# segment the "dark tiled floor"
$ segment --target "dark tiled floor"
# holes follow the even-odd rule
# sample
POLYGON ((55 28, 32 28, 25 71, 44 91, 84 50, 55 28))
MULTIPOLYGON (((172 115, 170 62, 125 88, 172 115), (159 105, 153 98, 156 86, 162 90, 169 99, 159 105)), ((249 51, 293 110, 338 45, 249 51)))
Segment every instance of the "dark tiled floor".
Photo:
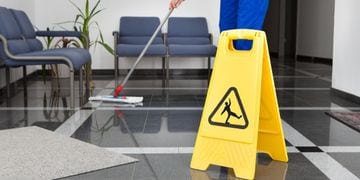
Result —
MULTIPOLYGON (((162 154, 158 155, 139 155, 133 156, 141 161, 135 165, 123 166, 109 169, 102 171, 69 178, 65 178, 70 180, 75 179, 93 180, 98 179, 127 179, 156 180, 160 179, 193 180, 210 180, 217 179, 221 180, 236 179, 232 170, 215 166, 211 166, 208 171, 204 172, 203 171, 193 170, 188 168, 191 160, 191 155, 187 154, 167 155, 162 154)), ((258 158, 257 171, 254 179, 268 180, 271 179, 315 179, 317 180, 328 179, 325 175, 316 169, 305 157, 300 154, 289 154, 290 163, 283 163, 272 161, 267 156, 259 155, 258 158)))
MULTIPOLYGON (((178 153, 165 152, 167 148, 193 148, 206 95, 208 80, 203 76, 179 76, 171 78, 169 82, 161 80, 161 76, 147 77, 142 75, 131 78, 122 94, 145 97, 142 105, 136 107, 122 106, 109 103, 87 103, 81 108, 95 110, 74 133, 72 137, 101 147, 120 149, 128 148, 138 150, 142 148, 165 148, 159 152, 141 154, 129 152, 127 154, 140 160, 138 163, 108 169, 72 177, 65 179, 194 179, 235 179, 232 170, 223 167, 211 166, 208 171, 204 172, 189 169, 192 152, 178 153)), ((304 139, 308 139, 313 145, 302 149, 314 149, 318 146, 334 147, 343 146, 352 147, 360 149, 360 134, 343 124, 327 116, 325 112, 335 108, 345 111, 360 110, 360 105, 342 98, 330 95, 331 82, 327 79, 331 76, 331 66, 322 64, 306 63, 280 63, 275 60, 272 64, 280 109, 283 121, 290 125, 288 132, 294 133, 298 132, 304 139)), ((49 81, 45 84, 39 79, 32 79, 27 82, 26 96, 20 82, 15 91, 14 95, 10 100, 1 95, 0 104, 0 129, 6 129, 34 125, 54 130, 70 117, 74 112, 68 110, 69 97, 68 88, 64 80, 60 90, 52 88, 49 81)), ((297 140, 292 139, 286 141, 289 151, 289 163, 282 163, 274 161, 264 154, 259 154, 257 164, 256 179, 329 179, 334 177, 322 167, 317 165, 317 161, 307 157, 293 146, 297 140)), ((345 168, 345 172, 360 177, 359 151, 354 153, 342 152, 317 152, 333 159, 345 168)), ((104 94, 111 94, 115 84, 111 76, 94 77, 95 89, 86 93, 91 95, 104 94)), ((334 166, 330 164, 327 168, 331 170, 334 166)))

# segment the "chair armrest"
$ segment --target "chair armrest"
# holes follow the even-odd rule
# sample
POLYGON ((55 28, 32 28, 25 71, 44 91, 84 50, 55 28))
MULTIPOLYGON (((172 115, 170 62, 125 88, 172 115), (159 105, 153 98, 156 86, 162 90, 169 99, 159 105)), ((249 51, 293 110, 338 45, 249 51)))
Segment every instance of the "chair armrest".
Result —
MULTIPOLYGON (((36 36, 45 37, 75 37, 79 39, 80 40, 84 39, 86 43, 84 44, 89 45, 89 38, 80 32, 76 31, 36 31, 36 36)), ((89 47, 88 47, 84 47, 82 48, 89 49, 89 47)))
POLYGON ((166 33, 162 33, 163 41, 164 39, 164 44, 167 46, 168 45, 167 40, 168 34, 166 33))
POLYGON ((70 70, 70 71, 74 71, 74 67, 71 61, 67 57, 59 56, 21 56, 12 54, 9 50, 8 46, 8 42, 6 38, 2 35, 0 33, 0 42, 2 43, 5 54, 9 58, 15 61, 22 61, 26 60, 30 61, 35 59, 38 61, 58 60, 60 60, 64 62, 69 66, 70 70))
POLYGON ((73 31, 37 31, 36 34, 36 36, 40 36, 57 37, 74 37, 81 38, 81 32, 73 31))
POLYGON ((118 36, 119 35, 119 31, 113 31, 112 34, 114 36, 118 36))
POLYGON ((119 39, 119 32, 117 31, 113 31, 112 34, 114 38, 114 46, 113 44, 114 51, 114 55, 117 56, 117 45, 119 42, 118 43, 119 39))

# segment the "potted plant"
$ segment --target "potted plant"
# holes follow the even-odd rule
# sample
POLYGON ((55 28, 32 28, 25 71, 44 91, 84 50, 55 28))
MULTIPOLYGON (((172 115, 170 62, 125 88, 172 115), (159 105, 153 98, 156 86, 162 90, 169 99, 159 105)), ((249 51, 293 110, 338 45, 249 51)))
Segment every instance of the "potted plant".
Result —
MULTIPOLYGON (((97 21, 93 19, 97 16, 97 15, 103 11, 104 9, 99 6, 101 2, 101 0, 97 0, 95 4, 92 7, 90 4, 90 0, 84 0, 85 4, 83 8, 80 8, 80 6, 70 0, 69 2, 77 9, 77 13, 74 21, 69 21, 61 23, 59 24, 68 23, 73 23, 74 29, 76 31, 80 31, 86 38, 87 36, 88 41, 87 41, 83 38, 81 39, 82 47, 87 48, 89 48, 94 45, 96 47, 97 44, 99 44, 106 49, 105 50, 111 54, 114 54, 114 51, 112 47, 105 42, 99 25, 97 21), (97 29, 98 31, 98 35, 95 39, 91 39, 93 36, 90 35, 90 29, 97 29)), ((94 87, 94 84, 92 82, 92 77, 91 62, 90 64, 86 64, 85 67, 84 74, 85 72, 85 77, 90 83, 90 87, 94 87)))

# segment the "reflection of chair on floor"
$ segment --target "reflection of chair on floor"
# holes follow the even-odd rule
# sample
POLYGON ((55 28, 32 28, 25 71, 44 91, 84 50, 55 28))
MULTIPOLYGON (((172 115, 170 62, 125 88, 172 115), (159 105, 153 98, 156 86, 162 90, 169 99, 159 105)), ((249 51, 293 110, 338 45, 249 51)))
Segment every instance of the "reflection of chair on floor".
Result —
MULTIPOLYGON (((119 32, 113 32, 114 40, 114 51, 115 49, 114 61, 115 75, 116 81, 118 76, 118 57, 138 57, 153 34, 160 23, 159 18, 155 17, 121 17, 120 21, 120 25, 119 32)), ((150 57, 162 57, 163 61, 163 72, 165 65, 166 48, 161 32, 159 32, 151 45, 145 54, 145 56, 150 57)))
POLYGON ((146 117, 144 113, 143 119, 141 116, 140 118, 138 114, 132 114, 126 113, 128 114, 121 113, 123 112, 119 110, 115 110, 115 116, 114 120, 116 124, 120 125, 121 132, 126 133, 135 133, 154 134, 158 133, 161 129, 162 123, 161 114, 158 115, 160 116, 152 117, 146 117))
POLYGON ((195 111, 190 111, 185 113, 181 111, 172 111, 174 112, 169 112, 168 117, 168 131, 171 132, 197 132, 200 122, 201 112, 195 111), (181 117, 181 119, 178 118, 181 117))
POLYGON ((77 48, 55 49, 43 50, 43 46, 36 36, 59 37, 72 37, 83 38, 80 32, 64 31, 45 31, 35 32, 31 22, 26 14, 22 11, 4 8, 0 6, 0 60, 6 68, 6 75, 7 91, 8 99, 10 96, 10 68, 23 67, 24 73, 23 73, 26 77, 26 66, 31 65, 60 64, 64 64, 68 65, 70 72, 70 107, 75 108, 75 99, 74 76, 75 71, 80 71, 80 92, 82 95, 82 66, 92 60, 90 54, 87 49, 77 48))

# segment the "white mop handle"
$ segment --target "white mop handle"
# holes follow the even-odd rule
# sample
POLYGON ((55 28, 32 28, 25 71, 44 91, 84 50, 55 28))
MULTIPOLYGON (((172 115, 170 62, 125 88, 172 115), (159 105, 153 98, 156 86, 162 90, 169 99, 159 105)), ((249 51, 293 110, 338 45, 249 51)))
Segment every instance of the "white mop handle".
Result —
POLYGON ((121 84, 122 87, 126 84, 129 78, 133 72, 139 62, 143 57, 150 46, 154 40, 158 33, 161 29, 170 16, 173 11, 173 9, 171 9, 161 23, 157 28, 156 30, 150 39, 147 43, 145 47, 142 51, 141 53, 131 68, 129 72, 121 84))

